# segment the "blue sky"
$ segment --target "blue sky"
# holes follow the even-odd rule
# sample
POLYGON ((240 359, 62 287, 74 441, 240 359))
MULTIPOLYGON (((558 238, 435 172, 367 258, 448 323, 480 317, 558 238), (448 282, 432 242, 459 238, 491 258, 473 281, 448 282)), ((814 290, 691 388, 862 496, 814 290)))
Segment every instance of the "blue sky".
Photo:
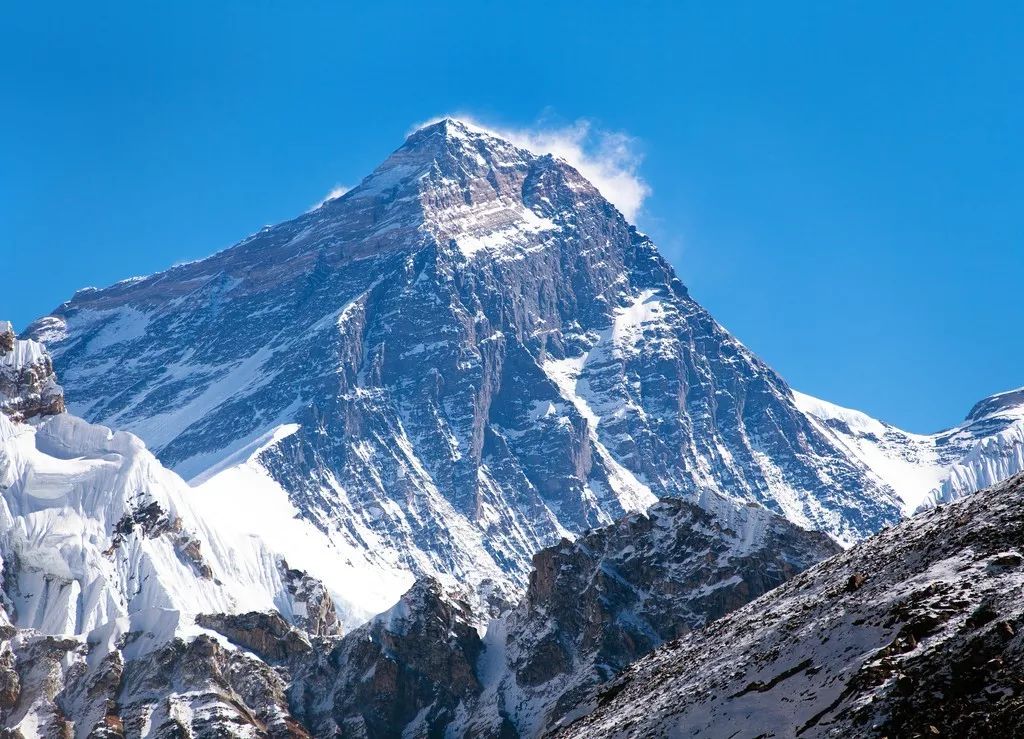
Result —
POLYGON ((315 3, 14 4, 0 26, 0 271, 0 315, 22 327, 85 285, 102 285, 212 253, 259 228, 302 212, 336 185, 353 185, 400 143, 411 125, 442 113, 467 113, 492 126, 550 135, 589 121, 588 155, 601 162, 600 143, 626 144, 612 164, 650 187, 636 220, 659 244, 698 300, 795 387, 921 432, 952 425, 979 397, 1024 384, 1021 283, 1024 276, 1024 68, 1020 40, 1024 11, 1019 3, 813 3, 562 3, 315 3))

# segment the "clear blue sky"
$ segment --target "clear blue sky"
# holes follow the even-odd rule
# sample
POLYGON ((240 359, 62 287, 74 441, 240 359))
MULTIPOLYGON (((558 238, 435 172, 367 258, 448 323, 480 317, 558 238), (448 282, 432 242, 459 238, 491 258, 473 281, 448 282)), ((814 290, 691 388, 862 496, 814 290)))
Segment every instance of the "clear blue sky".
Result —
POLYGON ((0 24, 0 315, 21 327, 86 285, 102 285, 212 253, 258 228, 304 211, 335 184, 354 184, 401 141, 411 124, 445 112, 467 112, 494 124, 527 128, 540 119, 570 122, 584 117, 605 130, 628 132, 646 155, 640 172, 653 191, 637 221, 655 238, 698 300, 795 387, 916 430, 929 431, 957 422, 976 399, 1024 383, 1022 283, 1024 276, 1024 6, 1019 3, 798 3, 564 3, 548 0, 537 3, 242 3, 13 3, 0 24))

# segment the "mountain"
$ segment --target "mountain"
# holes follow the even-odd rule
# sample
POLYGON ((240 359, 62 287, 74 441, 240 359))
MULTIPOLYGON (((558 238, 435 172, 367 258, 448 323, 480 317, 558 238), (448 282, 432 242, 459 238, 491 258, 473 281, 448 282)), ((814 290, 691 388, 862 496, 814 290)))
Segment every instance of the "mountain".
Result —
MULTIPOLYGON (((245 532, 277 542, 290 561, 304 552, 290 553, 278 522, 293 520, 312 547, 379 584, 393 602, 417 575, 473 584, 481 602, 508 603, 522 591, 534 551, 672 496, 698 501, 706 490, 761 504, 803 526, 822 529, 847 544, 901 518, 901 503, 891 489, 796 404, 784 381, 713 320, 691 297, 657 249, 570 165, 549 155, 536 155, 466 124, 447 119, 419 130, 354 189, 291 221, 265 229, 207 259, 101 289, 84 289, 26 332, 50 347, 72 411, 92 422, 132 432, 245 532)), ((363 587, 334 591, 343 609, 359 609, 363 587)), ((302 567, 311 571, 319 559, 306 554, 302 567)))
MULTIPOLYGON (((222 669, 209 663, 217 646, 195 621, 208 612, 270 612, 313 635, 338 633, 338 619, 324 584, 293 568, 262 541, 243 536, 196 508, 194 491, 174 473, 163 468, 136 436, 85 422, 60 410, 58 387, 44 349, 35 342, 14 340, 0 342, 0 366, 11 376, 31 379, 0 408, 0 556, 3 568, 0 601, 0 721, 17 736, 79 736, 115 736, 114 725, 140 736, 142 725, 157 727, 200 708, 224 726, 245 716, 232 692, 216 686, 205 693, 206 680, 188 671, 206 664, 211 675, 222 669)), ((252 671, 247 681, 270 680, 271 670, 239 654, 230 658, 252 671)), ((282 683, 276 705, 278 713, 287 712, 282 683)))
POLYGON ((993 395, 975 404, 963 423, 950 429, 927 435, 912 434, 853 410, 841 407, 794 391, 797 406, 815 419, 883 482, 889 485, 903 501, 907 513, 939 503, 950 502, 1006 479, 1024 469, 1024 388, 993 395))
POLYGON ((936 507, 817 565, 749 605, 642 659, 578 710, 597 709, 560 734, 566 737, 658 736, 746 737, 773 736, 981 737, 1020 736, 1024 730, 1024 601, 1020 598, 1024 584, 1024 476, 1019 476, 954 504, 936 507))
MULTIPOLYGON (((825 534, 804 530, 754 503, 743 504, 707 491, 700 503, 669 500, 536 554, 527 595, 480 634, 488 613, 473 612, 474 592, 447 587, 431 577, 420 579, 391 608, 346 634, 326 584, 290 566, 269 542, 239 533, 176 474, 162 467, 138 439, 51 409, 23 421, 24 403, 0 413, 0 728, 13 736, 154 737, 465 736, 536 736, 562 718, 565 703, 601 683, 662 642, 701 626, 769 590, 840 548, 825 534)), ((0 358, 16 369, 49 366, 43 347, 14 339, 0 347, 0 358)))

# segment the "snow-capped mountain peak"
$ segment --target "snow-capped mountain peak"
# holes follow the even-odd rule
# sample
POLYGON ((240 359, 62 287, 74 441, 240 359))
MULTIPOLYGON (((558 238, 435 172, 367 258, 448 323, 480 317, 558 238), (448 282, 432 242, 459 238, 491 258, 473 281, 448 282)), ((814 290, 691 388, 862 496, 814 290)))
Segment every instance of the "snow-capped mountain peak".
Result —
MULTIPOLYGON (((800 409, 783 380, 720 326, 691 296, 653 244, 567 162, 537 154, 462 122, 446 119, 417 130, 354 189, 291 221, 263 229, 221 253, 153 276, 81 292, 30 328, 29 335, 47 339, 73 411, 94 422, 135 432, 167 464, 227 510, 248 504, 238 480, 256 484, 266 505, 290 513, 319 543, 313 549, 363 563, 397 589, 419 574, 477 585, 482 598, 514 596, 524 584, 535 550, 671 496, 700 501, 711 491, 762 504, 802 526, 823 529, 846 544, 900 518, 903 507, 889 484, 816 417, 800 409)), ((269 517, 249 516, 249 534, 276 539, 269 517)))

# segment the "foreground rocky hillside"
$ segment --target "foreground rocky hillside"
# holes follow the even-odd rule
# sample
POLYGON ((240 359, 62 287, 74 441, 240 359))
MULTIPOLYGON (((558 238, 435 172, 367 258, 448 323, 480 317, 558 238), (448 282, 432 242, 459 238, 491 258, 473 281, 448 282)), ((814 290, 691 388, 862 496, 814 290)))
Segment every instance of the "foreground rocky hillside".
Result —
POLYGON ((1011 737, 1024 734, 1024 476, 1020 476, 954 504, 935 508, 811 569, 749 605, 639 661, 614 682, 581 703, 577 710, 593 712, 564 731, 562 737, 651 736, 754 737, 879 736, 1011 737))
POLYGON ((643 514, 633 514, 610 526, 589 532, 574 542, 564 541, 535 555, 527 594, 509 614, 489 624, 481 673, 482 693, 468 719, 455 724, 469 736, 499 735, 513 728, 516 735, 530 737, 545 734, 573 711, 581 696, 612 678, 635 660, 665 642, 695 630, 767 592, 841 549, 824 534, 805 531, 754 503, 742 505, 710 493, 699 504, 668 498, 643 514))

